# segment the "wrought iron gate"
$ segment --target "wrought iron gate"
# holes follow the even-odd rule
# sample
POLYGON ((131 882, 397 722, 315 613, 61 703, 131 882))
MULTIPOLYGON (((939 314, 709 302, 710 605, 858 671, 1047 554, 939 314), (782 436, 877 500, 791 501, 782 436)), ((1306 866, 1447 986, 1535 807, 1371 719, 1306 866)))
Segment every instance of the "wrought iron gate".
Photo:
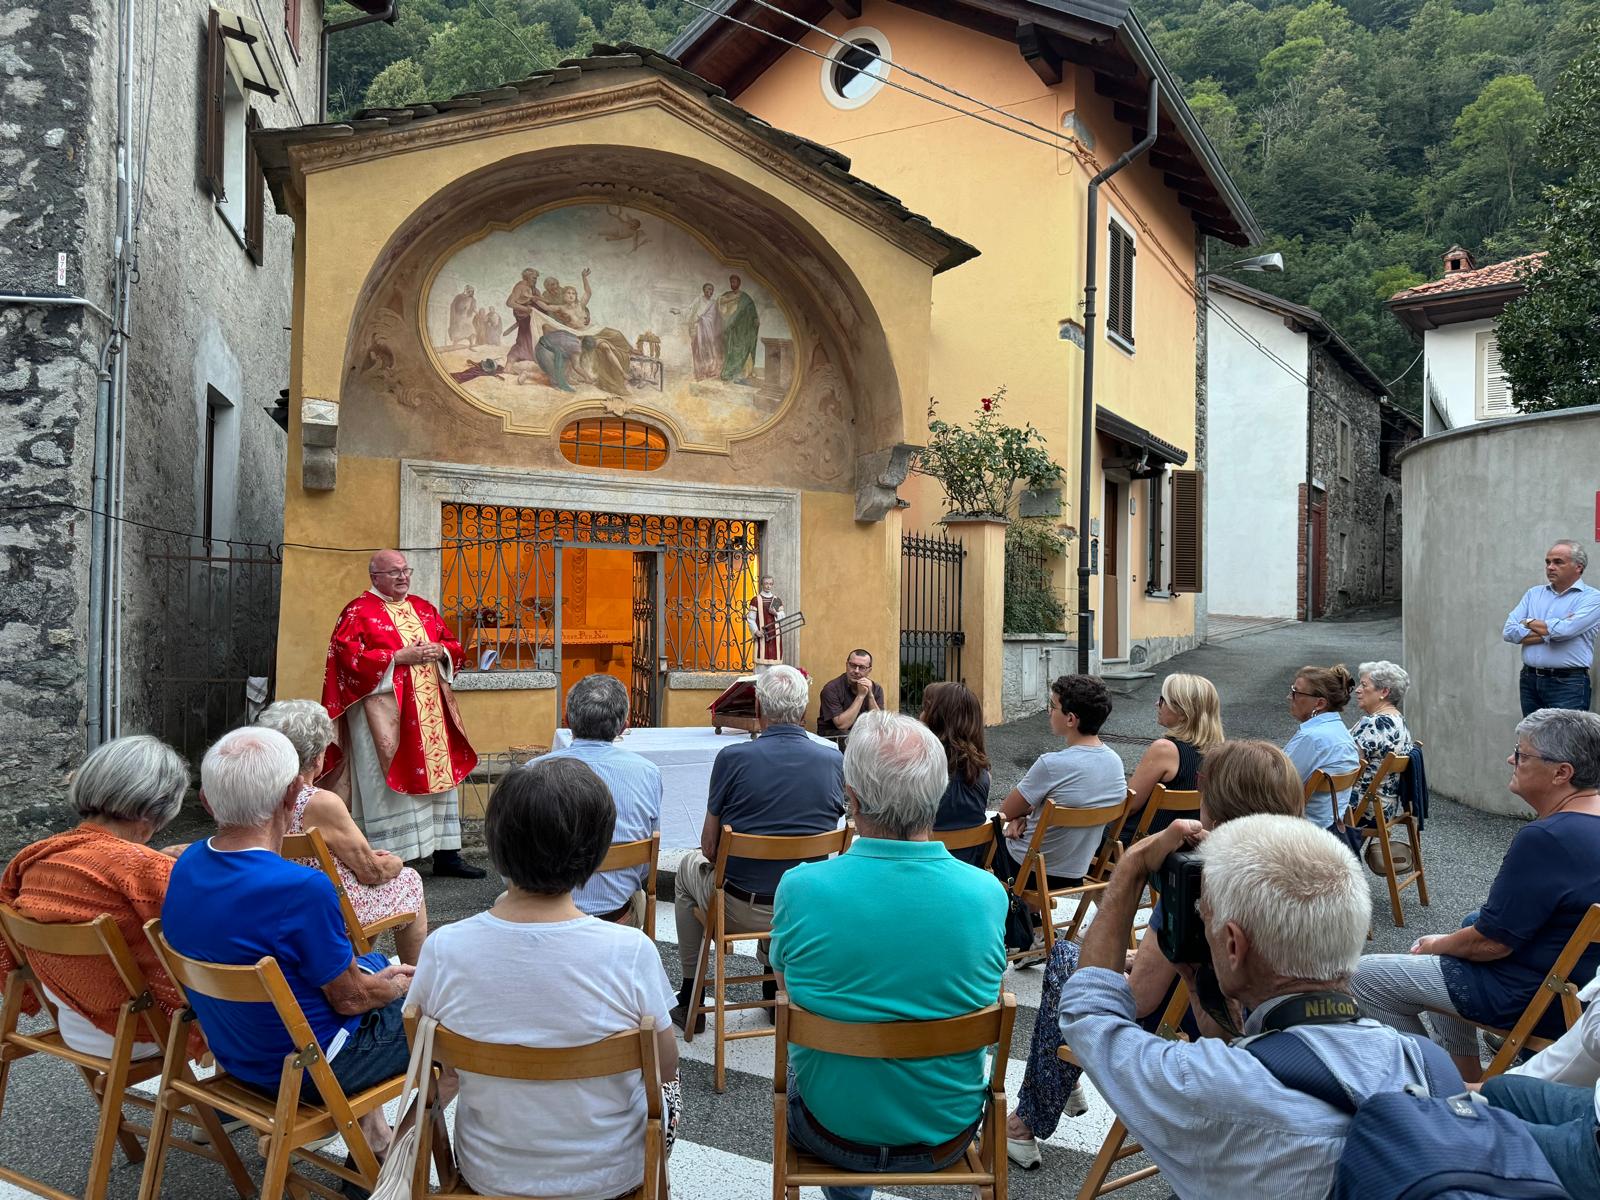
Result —
POLYGON ((963 642, 961 595, 965 551, 960 541, 943 536, 902 535, 900 649, 900 694, 902 711, 913 713, 920 711, 924 689, 932 682, 961 679, 961 657, 963 642))
POLYGON ((153 605, 152 619, 144 628, 148 642, 139 648, 145 659, 129 679, 144 675, 150 689, 153 731, 192 761, 198 761, 210 743, 225 732, 252 719, 259 706, 272 699, 282 555, 273 545, 211 541, 195 536, 152 534, 144 553, 153 605))
POLYGON ((657 596, 659 554, 651 550, 632 554, 632 636, 629 722, 631 726, 655 726, 659 719, 659 682, 657 636, 659 618, 657 596))

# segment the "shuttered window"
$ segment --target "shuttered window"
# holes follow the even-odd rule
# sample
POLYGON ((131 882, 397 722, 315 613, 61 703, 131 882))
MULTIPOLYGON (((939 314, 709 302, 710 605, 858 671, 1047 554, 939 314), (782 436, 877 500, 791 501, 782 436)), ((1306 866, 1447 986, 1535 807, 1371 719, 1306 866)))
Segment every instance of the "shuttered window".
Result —
POLYGON ((284 29, 286 41, 296 61, 300 61, 301 0, 285 0, 284 17, 284 29))
POLYGON ((1477 415, 1480 420, 1512 415, 1515 410, 1512 403, 1511 388, 1504 372, 1496 334, 1487 331, 1477 334, 1477 415))
POLYGON ((1165 563, 1168 538, 1167 519, 1164 502, 1166 487, 1166 473, 1162 472, 1148 478, 1146 506, 1148 522, 1147 535, 1148 560, 1146 586, 1146 593, 1160 593, 1166 588, 1165 563))
POLYGON ((1175 593, 1200 593, 1203 589, 1203 477, 1201 472, 1190 470, 1176 470, 1171 473, 1172 484, 1171 521, 1171 575, 1170 590, 1175 593))
POLYGON ((1134 279, 1136 248, 1132 234, 1119 222, 1113 218, 1108 225, 1107 328, 1109 334, 1130 349, 1134 346, 1134 279))
POLYGON ((205 54, 205 85, 203 123, 202 175, 207 189, 214 198, 220 201, 226 198, 224 179, 227 120, 227 56, 218 12, 212 8, 208 13, 208 27, 205 54))
POLYGON ((244 146, 244 183, 245 199, 243 239, 246 251, 256 266, 263 262, 264 212, 264 177, 251 134, 260 127, 260 120, 252 108, 246 115, 246 134, 244 146))

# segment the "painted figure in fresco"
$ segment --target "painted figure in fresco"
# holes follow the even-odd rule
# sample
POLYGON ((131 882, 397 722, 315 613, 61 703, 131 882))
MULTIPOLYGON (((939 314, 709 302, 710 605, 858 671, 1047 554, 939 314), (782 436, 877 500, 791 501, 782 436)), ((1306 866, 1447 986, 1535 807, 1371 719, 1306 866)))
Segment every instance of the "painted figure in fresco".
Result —
POLYGON ((636 252, 643 243, 649 240, 642 230, 642 220, 625 215, 620 205, 608 205, 606 211, 618 224, 613 231, 602 235, 605 240, 615 242, 632 241, 633 245, 630 252, 636 252))
POLYGON ((722 316, 713 283, 707 282, 702 285, 701 295, 695 302, 688 315, 688 324, 695 380, 720 377, 724 354, 722 316))
POLYGON ((546 307, 540 298, 538 289, 539 271, 529 267, 523 271, 519 280, 505 302, 515 320, 516 338, 506 358, 506 367, 511 370, 518 362, 529 363, 535 361, 535 340, 531 325, 533 313, 546 311, 546 307))
POLYGON ((469 284, 451 300, 448 330, 449 341, 452 347, 464 344, 470 346, 477 342, 474 324, 477 308, 473 286, 469 284))
POLYGON ((546 276, 543 285, 543 290, 541 298, 545 305, 554 307, 561 304, 564 287, 555 276, 546 276))
POLYGON ((729 289, 718 299, 725 345, 721 375, 722 380, 753 386, 751 379, 755 366, 755 352, 758 341, 760 317, 755 303, 748 293, 741 290, 741 278, 735 274, 729 278, 729 289))
POLYGON ((581 277, 583 292, 581 299, 576 288, 568 286, 561 289, 559 305, 543 307, 552 320, 543 324, 535 359, 558 389, 572 391, 574 382, 589 383, 613 395, 624 395, 632 387, 629 366, 630 343, 620 331, 609 327, 592 330, 589 303, 592 297, 589 268, 584 268, 581 277))
POLYGON ((480 341, 483 344, 497 346, 501 344, 502 320, 497 309, 492 306, 482 310, 484 314, 483 331, 480 341))

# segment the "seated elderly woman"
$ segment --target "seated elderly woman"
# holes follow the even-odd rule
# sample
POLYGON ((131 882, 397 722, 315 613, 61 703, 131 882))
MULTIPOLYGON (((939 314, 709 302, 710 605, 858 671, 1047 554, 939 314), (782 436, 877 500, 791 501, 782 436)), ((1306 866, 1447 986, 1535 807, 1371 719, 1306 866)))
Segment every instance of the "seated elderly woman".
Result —
MULTIPOLYGON (((1056 1054, 1063 1040, 1055 1017, 1063 984, 1078 965, 1078 944, 1058 940, 1046 969, 1039 1008, 1017 1106, 1007 1121, 1008 1157, 1026 1170, 1043 1164, 1037 1138, 1052 1136, 1062 1115, 1079 1116, 1088 1110, 1080 1088, 1078 1068, 1062 1062, 1056 1054)), ((1252 814, 1302 815, 1303 788, 1296 770, 1282 751, 1268 742, 1255 740, 1224 741, 1207 755, 1195 782, 1202 795, 1200 822, 1207 829, 1252 814)), ((1169 1002, 1179 977, 1176 968, 1164 957, 1154 931, 1159 922, 1153 918, 1129 964, 1129 981, 1140 1022, 1152 1030, 1169 1002)), ((1220 1037, 1224 1033, 1192 1003, 1192 1022, 1185 1022, 1191 1032, 1220 1037)))
MULTIPOLYGON (((1300 728, 1283 748, 1305 783, 1317 769, 1333 775, 1348 772, 1358 767, 1361 756, 1340 715, 1350 699, 1355 682, 1342 664, 1331 667, 1304 666, 1297 674, 1288 693, 1289 710, 1300 728)), ((1308 798, 1304 815, 1324 829, 1340 824, 1351 797, 1347 794, 1336 798, 1326 791, 1319 791, 1308 798)))
MULTIPOLYGON (((1156 720, 1165 732, 1146 749, 1128 782, 1132 797, 1129 814, 1122 833, 1124 843, 1132 841, 1143 811, 1158 783, 1173 791, 1194 791, 1204 755, 1224 740, 1219 698, 1213 684, 1202 676, 1178 673, 1163 679, 1156 706, 1156 720)), ((1148 833, 1160 832, 1175 818, 1172 812, 1154 814, 1148 833)))
MULTIPOLYGON (((1406 754, 1412 749, 1413 740, 1400 710, 1410 683, 1408 674, 1396 664, 1386 661, 1362 663, 1354 697, 1363 714, 1350 733, 1364 761, 1357 786, 1358 795, 1363 794, 1385 759, 1391 753, 1406 754)), ((1386 816, 1393 816, 1399 809, 1399 779, 1391 774, 1379 788, 1386 816)))
MULTIPOLYGON (((181 995, 159 965, 142 929, 145 922, 159 915, 179 846, 162 853, 146 844, 178 815, 189 784, 189 770, 181 755, 155 738, 141 735, 117 738, 100 746, 85 759, 70 783, 68 799, 81 821, 74 829, 48 837, 18 852, 0 879, 0 901, 32 920, 49 923, 83 923, 107 913, 113 917, 159 1008, 169 1016, 185 1006, 181 995)), ((61 1037, 73 1049, 102 1056, 110 1054, 125 990, 111 963, 33 953, 28 957, 45 991, 59 1009, 61 1037)), ((4 943, 0 942, 0 981, 15 967, 4 943)), ((135 1057, 150 1057, 163 1048, 147 1043, 136 1046, 135 1057)), ((197 1028, 189 1049, 196 1057, 205 1050, 197 1028)), ((30 995, 27 1012, 38 1012, 30 995)))
MULTIPOLYGON (((1591 905, 1600 901, 1600 715, 1576 710, 1540 709, 1517 725, 1509 789, 1532 808, 1537 816, 1514 835, 1483 906, 1461 930, 1419 938, 1408 954, 1365 955, 1351 985, 1362 1012, 1405 1032, 1430 1035, 1454 1057, 1464 1079, 1476 1082, 1483 1072, 1474 1022, 1506 1030, 1515 1024, 1591 905)), ((1582 986, 1600 965, 1600 947, 1589 948, 1571 977, 1582 986)), ((1559 1006, 1552 1005, 1537 1034, 1554 1037, 1561 1033, 1559 1006)))
POLYGON ((420 875, 391 852, 373 849, 338 795, 313 785, 322 772, 326 752, 335 735, 333 724, 320 702, 308 700, 289 700, 274 703, 260 714, 256 724, 280 732, 292 743, 300 760, 300 789, 289 834, 299 834, 312 827, 319 829, 331 853, 343 887, 361 923, 367 926, 401 913, 416 913, 414 921, 394 929, 396 952, 403 963, 415 965, 427 932, 427 914, 420 875))
MULTIPOLYGON (((505 776, 490 798, 484 829, 494 867, 509 881, 509 889, 490 910, 441 928, 426 944, 410 989, 410 1002, 454 1032, 478 1041, 534 1047, 583 1046, 654 1019, 670 1120, 677 1113, 677 1047, 669 1012, 675 1000, 657 949, 644 931, 586 915, 574 904, 573 891, 592 875, 610 848, 616 813, 608 789, 591 768, 576 759, 548 757, 505 776)), ((593 1198, 625 1196, 643 1183, 646 1100, 638 1074, 558 1081, 517 1081, 462 1072, 455 1130, 458 1165, 467 1183, 479 1194, 593 1198)))

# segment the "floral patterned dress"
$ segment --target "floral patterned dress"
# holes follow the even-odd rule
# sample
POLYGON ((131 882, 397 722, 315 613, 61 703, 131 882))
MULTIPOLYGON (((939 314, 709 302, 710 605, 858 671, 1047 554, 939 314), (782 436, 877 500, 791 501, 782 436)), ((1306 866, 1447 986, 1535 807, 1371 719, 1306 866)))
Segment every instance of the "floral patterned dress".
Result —
MULTIPOLYGON (((343 862, 334 855, 334 866, 362 926, 370 925, 403 912, 415 913, 420 911, 423 899, 423 886, 419 873, 405 866, 395 878, 375 886, 363 885, 343 862)), ((317 790, 313 785, 303 787, 296 801, 292 825, 288 833, 295 834, 304 832, 303 821, 304 809, 317 790)), ((299 859, 304 865, 318 867, 313 860, 299 859)))
MULTIPOLYGON (((1350 732, 1363 759, 1362 771, 1358 783, 1357 795, 1363 794, 1380 767, 1386 755, 1393 753, 1407 754, 1412 748, 1413 740, 1403 718, 1398 712, 1363 716, 1350 732)), ((1391 819, 1399 813, 1399 779, 1391 775, 1381 784, 1380 791, 1386 820, 1391 819)))

